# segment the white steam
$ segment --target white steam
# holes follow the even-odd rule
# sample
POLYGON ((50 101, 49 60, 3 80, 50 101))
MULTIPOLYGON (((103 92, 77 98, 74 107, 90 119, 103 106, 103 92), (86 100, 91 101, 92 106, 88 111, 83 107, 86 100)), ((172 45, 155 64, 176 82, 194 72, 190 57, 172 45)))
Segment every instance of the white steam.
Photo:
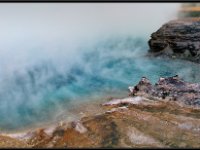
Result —
MULTIPOLYGON (((151 33, 157 30, 163 24, 169 20, 176 18, 176 14, 179 4, 175 3, 114 3, 46 3, 1 3, 0 6, 0 122, 5 126, 20 122, 34 120, 33 116, 41 116, 46 114, 42 112, 43 108, 48 106, 44 97, 51 101, 50 105, 61 107, 54 99, 58 98, 62 99, 68 96, 75 97, 80 90, 90 79, 101 84, 101 80, 95 77, 98 72, 103 76, 108 76, 103 83, 107 83, 107 79, 114 79, 112 71, 108 66, 107 70, 98 70, 111 58, 117 59, 122 57, 129 59, 140 53, 142 48, 134 47, 134 44, 127 46, 119 42, 117 49, 122 49, 119 51, 107 51, 106 49, 99 51, 95 47, 96 44, 109 39, 130 36, 134 38, 141 38, 145 41, 147 41, 151 33), (83 81, 80 76, 76 78, 68 76, 68 72, 74 64, 80 64, 83 66, 78 73, 86 70, 86 74, 91 75, 92 77, 83 81), (90 50, 95 54, 98 54, 98 59, 90 59, 93 55, 88 56, 91 62, 83 61, 82 56, 90 50), (69 85, 72 79, 77 82, 71 87, 60 87, 59 83, 69 85), (98 65, 97 60, 104 62, 99 64, 101 66, 93 66, 98 65), (57 88, 61 88, 57 93, 53 93, 57 88), (135 51, 130 51, 131 48, 135 51), (24 110, 24 107, 29 108, 24 110)), ((120 66, 115 72, 117 77, 121 76, 125 73, 120 72, 120 66)), ((129 65, 124 60, 124 65, 129 65)), ((120 79, 119 82, 125 81, 120 79)), ((91 86, 90 84, 85 86, 91 86)))
POLYGON ((49 59, 58 63, 62 64, 64 59, 68 64, 72 61, 77 61, 76 55, 81 52, 73 51, 79 47, 90 44, 92 44, 102 38, 109 36, 121 34, 130 34, 134 36, 139 36, 149 38, 150 34, 159 28, 162 24, 176 16, 176 11, 180 4, 172 3, 161 3, 163 4, 155 3, 107 3, 96 3, 91 4, 87 3, 83 4, 79 3, 75 4, 69 3, 49 3, 51 4, 43 3, 31 3, 33 4, 26 3, 10 4, 2 3, 0 6, 0 46, 0 64, 1 72, 8 73, 14 69, 20 69, 26 65, 34 63, 45 59, 45 60, 49 59))

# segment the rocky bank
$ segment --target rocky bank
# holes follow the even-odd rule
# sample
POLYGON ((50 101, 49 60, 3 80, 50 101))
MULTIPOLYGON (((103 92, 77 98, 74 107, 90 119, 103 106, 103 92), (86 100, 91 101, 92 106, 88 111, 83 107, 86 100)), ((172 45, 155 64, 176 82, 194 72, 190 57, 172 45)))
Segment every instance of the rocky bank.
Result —
POLYGON ((161 56, 175 58, 185 59, 198 63, 200 63, 200 18, 185 18, 181 19, 175 20, 169 22, 165 24, 159 29, 151 35, 151 39, 149 41, 149 48, 150 46, 149 54, 155 56, 161 56))
POLYGON ((108 100, 99 106, 105 111, 83 117, 79 120, 75 120, 71 122, 63 122, 51 128, 43 128, 24 133, 16 134, 8 134, 0 136, 0 147, 13 147, 13 143, 17 143, 14 147, 50 148, 60 147, 61 148, 126 148, 136 147, 140 148, 148 147, 159 148, 157 147, 194 148, 200 148, 200 102, 199 104, 200 96, 200 84, 194 84, 183 81, 177 76, 173 77, 165 78, 160 78, 156 84, 152 84, 147 78, 143 77, 137 85, 129 87, 130 93, 126 98, 108 100))

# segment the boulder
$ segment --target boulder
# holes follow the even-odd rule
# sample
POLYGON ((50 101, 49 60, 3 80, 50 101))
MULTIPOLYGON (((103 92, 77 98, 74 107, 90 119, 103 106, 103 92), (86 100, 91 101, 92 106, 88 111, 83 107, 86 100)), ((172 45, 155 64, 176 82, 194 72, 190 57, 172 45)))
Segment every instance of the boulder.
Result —
POLYGON ((165 24, 159 29, 156 32, 152 33, 150 40, 148 42, 150 48, 149 53, 150 54, 157 56, 166 56, 174 58, 179 58, 189 60, 195 62, 200 63, 200 19, 196 19, 188 18, 186 19, 179 19, 171 21, 165 24))

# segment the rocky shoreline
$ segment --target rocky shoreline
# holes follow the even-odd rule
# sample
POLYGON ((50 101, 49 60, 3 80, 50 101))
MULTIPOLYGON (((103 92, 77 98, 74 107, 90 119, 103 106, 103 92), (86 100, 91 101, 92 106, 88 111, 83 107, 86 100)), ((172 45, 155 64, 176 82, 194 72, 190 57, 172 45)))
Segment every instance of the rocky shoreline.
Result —
POLYGON ((165 78, 160 78, 156 84, 152 85, 148 79, 144 77, 141 80, 136 86, 129 87, 130 93, 128 97, 120 99, 113 99, 100 105, 104 111, 101 113, 82 117, 81 119, 70 122, 63 122, 56 126, 47 128, 41 128, 37 130, 24 133, 1 135, 0 147, 21 147, 44 148, 53 148, 57 147, 68 148, 97 148, 102 147, 106 148, 123 147, 127 148, 134 147, 172 147, 185 148, 190 147, 195 148, 200 147, 200 102, 199 104, 200 96, 200 84, 194 84, 183 81, 178 76, 165 78))

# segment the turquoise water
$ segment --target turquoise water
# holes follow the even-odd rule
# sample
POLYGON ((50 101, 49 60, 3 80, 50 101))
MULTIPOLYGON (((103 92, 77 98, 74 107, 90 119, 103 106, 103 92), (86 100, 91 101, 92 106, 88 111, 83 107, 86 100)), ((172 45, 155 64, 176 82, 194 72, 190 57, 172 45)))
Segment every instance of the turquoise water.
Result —
POLYGON ((103 99, 108 96, 114 96, 121 92, 126 96, 128 94, 127 89, 128 86, 137 84, 141 77, 145 76, 151 80, 153 84, 161 77, 173 76, 177 74, 189 82, 200 82, 200 77, 199 66, 200 65, 181 60, 172 60, 157 58, 149 58, 145 56, 148 49, 147 41, 141 38, 125 37, 120 38, 110 38, 97 43, 93 46, 85 48, 83 46, 79 61, 69 64, 64 64, 61 72, 51 60, 40 62, 28 68, 27 67, 25 72, 16 72, 11 76, 1 81, 0 88, 0 129, 5 130, 9 130, 21 128, 36 124, 39 122, 45 122, 55 118, 57 113, 61 112, 61 110, 70 108, 71 104, 76 101, 82 101, 90 99, 95 96, 103 99))

